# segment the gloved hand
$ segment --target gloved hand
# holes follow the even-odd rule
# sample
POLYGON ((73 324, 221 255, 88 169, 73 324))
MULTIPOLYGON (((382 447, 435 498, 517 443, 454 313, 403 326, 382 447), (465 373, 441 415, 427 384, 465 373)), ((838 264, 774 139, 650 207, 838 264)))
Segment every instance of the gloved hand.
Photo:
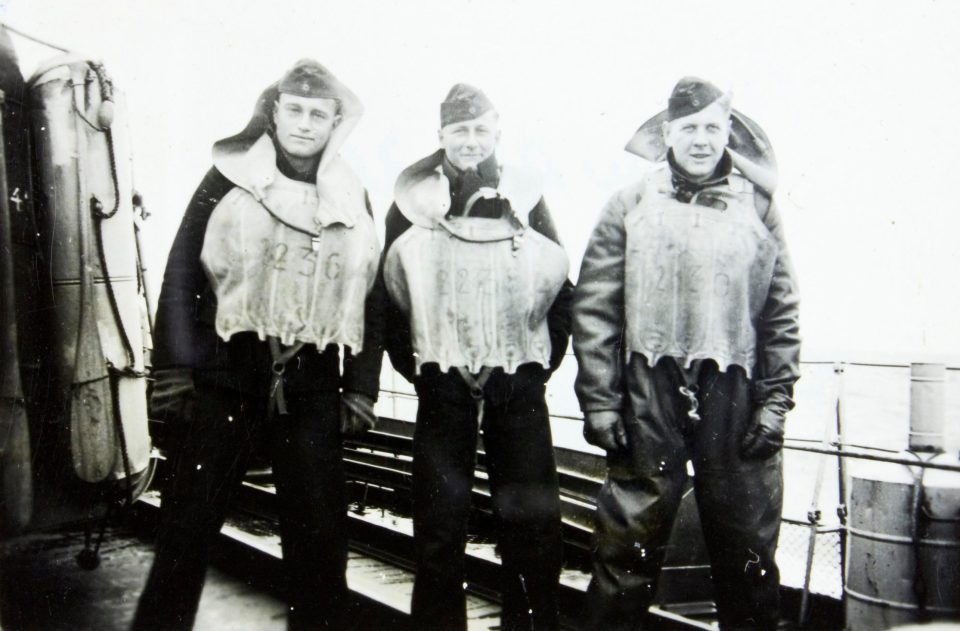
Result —
POLYGON ((149 399, 149 415, 152 419, 164 421, 174 421, 188 418, 189 410, 193 403, 195 395, 193 372, 191 368, 167 368, 153 370, 153 384, 149 399))
POLYGON ((785 416, 783 411, 765 405, 756 409, 753 414, 751 425, 745 433, 741 443, 741 456, 745 459, 765 459, 775 454, 782 449, 784 441, 784 434, 785 416))
POLYGON ((628 448, 625 426, 620 412, 615 410, 585 412, 585 418, 583 432, 584 437, 588 443, 609 451, 616 451, 628 448))
POLYGON ((340 422, 341 436, 356 437, 375 427, 377 418, 374 409, 374 400, 368 395, 355 392, 344 392, 341 397, 340 416, 340 422))

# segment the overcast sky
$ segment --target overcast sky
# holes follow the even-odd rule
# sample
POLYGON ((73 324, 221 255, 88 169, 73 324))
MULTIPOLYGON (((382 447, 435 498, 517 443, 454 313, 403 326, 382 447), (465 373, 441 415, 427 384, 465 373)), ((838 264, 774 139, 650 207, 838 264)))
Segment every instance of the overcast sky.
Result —
MULTIPOLYGON (((259 92, 299 58, 314 57, 338 75, 365 102, 366 114, 342 152, 368 186, 379 225, 390 203, 394 179, 402 168, 436 148, 439 103, 453 82, 466 81, 484 89, 500 111, 503 131, 501 159, 535 165, 544 175, 545 193, 576 273, 586 240, 604 202, 613 192, 637 179, 648 164, 621 149, 638 125, 664 107, 671 88, 681 75, 700 75, 734 92, 734 106, 761 124, 774 144, 780 167, 778 200, 800 281, 805 358, 897 357, 906 361, 939 357, 960 364, 960 271, 957 168, 960 163, 960 2, 923 0, 909 2, 524 2, 449 0, 422 2, 265 2, 0 0, 0 20, 41 38, 103 60, 127 99, 136 183, 154 216, 149 220, 152 281, 158 287, 168 247, 188 199, 210 164, 210 144, 244 127, 259 92)), ((26 75, 49 52, 15 39, 26 75)))

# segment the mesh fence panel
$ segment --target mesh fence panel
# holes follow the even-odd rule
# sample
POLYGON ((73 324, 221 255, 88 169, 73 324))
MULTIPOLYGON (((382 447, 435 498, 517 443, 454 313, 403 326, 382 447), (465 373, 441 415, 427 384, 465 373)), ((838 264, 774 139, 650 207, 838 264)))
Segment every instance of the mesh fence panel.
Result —
MULTIPOLYGON (((810 582, 810 592, 840 599, 843 593, 842 572, 841 533, 835 528, 819 529, 813 538, 814 554, 810 582)), ((792 520, 784 520, 781 527, 777 557, 777 562, 780 569, 782 584, 799 589, 803 588, 812 529, 808 523, 792 520)))

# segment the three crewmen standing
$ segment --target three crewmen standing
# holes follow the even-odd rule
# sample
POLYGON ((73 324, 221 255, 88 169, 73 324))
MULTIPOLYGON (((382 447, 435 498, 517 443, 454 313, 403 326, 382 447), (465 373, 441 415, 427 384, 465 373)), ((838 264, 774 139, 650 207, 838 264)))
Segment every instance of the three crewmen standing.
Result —
POLYGON ((712 564, 721 629, 772 629, 777 624, 779 575, 774 559, 782 502, 782 429, 799 373, 796 287, 772 193, 773 157, 762 129, 730 106, 729 96, 699 78, 682 78, 670 97, 668 109, 644 124, 627 149, 663 164, 609 201, 589 242, 576 291, 567 279, 568 262, 533 171, 498 163, 499 115, 483 92, 464 83, 453 86, 440 108, 439 150, 407 167, 397 178, 378 278, 374 279, 379 254, 366 192, 336 152, 363 111, 356 97, 319 64, 304 59, 263 93, 247 129, 214 145, 214 164, 190 204, 170 254, 158 310, 152 409, 173 426, 172 473, 164 489, 158 554, 138 611, 135 628, 190 628, 203 582, 208 550, 253 454, 262 443, 270 451, 277 487, 285 565, 291 578, 290 627, 340 626, 347 597, 345 496, 340 436, 372 428, 383 346, 396 370, 415 385, 419 401, 414 438, 413 505, 417 570, 412 605, 414 629, 466 629, 464 582, 465 546, 479 431, 482 435, 502 562, 502 629, 557 629, 561 554, 559 489, 544 386, 563 358, 572 324, 579 371, 576 385, 587 441, 608 450, 609 473, 598 500, 594 563, 585 622, 590 629, 636 629, 650 603, 691 459, 701 520, 712 564), (341 374, 338 344, 345 347, 341 374))

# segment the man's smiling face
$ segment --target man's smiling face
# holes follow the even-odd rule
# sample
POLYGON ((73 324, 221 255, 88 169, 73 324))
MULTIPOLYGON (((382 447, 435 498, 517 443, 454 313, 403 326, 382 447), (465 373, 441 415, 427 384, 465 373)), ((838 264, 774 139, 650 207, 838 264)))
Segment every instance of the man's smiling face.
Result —
POLYGON ((718 100, 698 112, 664 123, 665 144, 673 150, 673 158, 682 169, 696 180, 705 180, 714 172, 723 155, 730 133, 730 111, 728 106, 718 100))
POLYGON ((461 170, 474 168, 494 153, 500 137, 497 112, 490 110, 475 119, 453 123, 442 127, 439 133, 439 140, 447 158, 454 167, 461 170))

